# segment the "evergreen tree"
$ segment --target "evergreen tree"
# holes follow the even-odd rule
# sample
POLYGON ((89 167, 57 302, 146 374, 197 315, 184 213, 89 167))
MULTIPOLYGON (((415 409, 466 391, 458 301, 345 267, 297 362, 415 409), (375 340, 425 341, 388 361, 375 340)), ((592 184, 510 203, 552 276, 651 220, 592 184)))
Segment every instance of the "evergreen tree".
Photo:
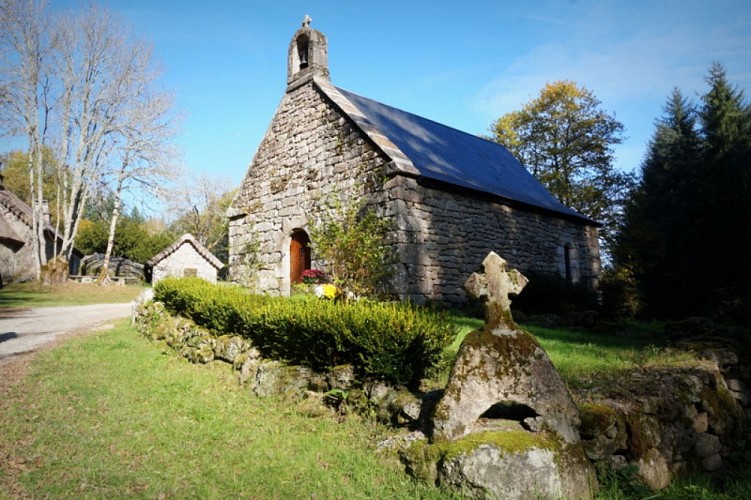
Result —
POLYGON ((624 226, 614 253, 616 264, 627 264, 641 286, 648 314, 660 316, 673 315, 687 306, 680 301, 669 303, 661 299, 676 289, 686 285, 683 281, 690 254, 682 251, 687 245, 684 223, 689 215, 690 207, 685 204, 692 189, 692 170, 700 152, 699 137, 696 127, 695 109, 675 88, 663 109, 665 115, 657 121, 655 132, 650 142, 648 152, 642 165, 641 182, 633 192, 631 200, 627 207, 624 226))
POLYGON ((751 305, 751 266, 748 259, 751 254, 751 245, 745 233, 751 220, 751 106, 745 102, 743 92, 728 82, 725 70, 718 62, 711 67, 707 81, 711 89, 703 97, 699 116, 702 127, 703 150, 702 161, 698 166, 696 230, 696 245, 703 258, 702 273, 711 294, 709 298, 714 311, 720 313, 733 313, 751 305))
POLYGON ((743 233, 751 218, 751 111, 741 92, 729 84, 723 66, 714 64, 707 79, 710 89, 702 99, 702 106, 698 111, 675 89, 664 108, 665 114, 659 121, 642 168, 642 178, 627 208, 625 224, 619 236, 615 254, 616 262, 629 268, 639 282, 648 315, 660 317, 683 317, 694 314, 736 315, 746 310, 749 305, 751 274, 747 256, 751 253, 751 246, 743 233))

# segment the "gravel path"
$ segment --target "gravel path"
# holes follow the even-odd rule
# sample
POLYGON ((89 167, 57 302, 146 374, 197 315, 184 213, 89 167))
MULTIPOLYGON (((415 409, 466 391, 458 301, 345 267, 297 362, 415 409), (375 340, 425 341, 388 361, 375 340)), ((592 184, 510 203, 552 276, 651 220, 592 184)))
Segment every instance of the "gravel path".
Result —
POLYGON ((131 303, 117 303, 80 306, 37 308, 6 308, 0 309, 0 365, 19 354, 30 352, 47 343, 51 342, 61 336, 83 329, 90 329, 99 324, 108 321, 129 316, 131 311, 131 303))

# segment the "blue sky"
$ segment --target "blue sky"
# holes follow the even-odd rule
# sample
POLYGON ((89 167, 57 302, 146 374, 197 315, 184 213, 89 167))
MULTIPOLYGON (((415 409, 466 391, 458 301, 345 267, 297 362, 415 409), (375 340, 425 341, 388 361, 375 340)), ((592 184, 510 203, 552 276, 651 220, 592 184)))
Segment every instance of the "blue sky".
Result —
MULTIPOLYGON (((724 63, 730 80, 748 94, 751 87, 751 4, 748 0, 616 1, 574 0, 513 2, 503 1, 355 1, 157 0, 105 0, 101 3, 122 16, 137 34, 151 42, 164 70, 162 84, 175 90, 177 107, 185 116, 178 144, 184 152, 184 166, 191 175, 204 174, 227 178, 231 185, 239 185, 285 90, 287 45, 306 13, 313 18, 312 26, 328 36, 331 80, 337 86, 473 134, 486 134, 492 120, 534 98, 547 81, 570 79, 590 89, 602 102, 602 106, 625 124, 627 140, 616 149, 616 165, 626 171, 638 168, 662 106, 674 86, 695 100, 706 90, 704 79, 713 60, 724 63)), ((54 8, 79 7, 80 1, 52 0, 54 8)))

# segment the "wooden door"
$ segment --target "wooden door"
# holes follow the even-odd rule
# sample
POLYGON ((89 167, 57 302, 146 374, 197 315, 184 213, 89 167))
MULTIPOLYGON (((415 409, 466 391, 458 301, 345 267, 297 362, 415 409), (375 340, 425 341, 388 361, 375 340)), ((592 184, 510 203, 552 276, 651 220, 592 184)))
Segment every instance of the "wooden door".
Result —
POLYGON ((290 244, 290 284, 302 283, 302 274, 305 269, 310 269, 311 263, 311 258, 309 245, 310 239, 305 231, 297 231, 292 236, 290 244))

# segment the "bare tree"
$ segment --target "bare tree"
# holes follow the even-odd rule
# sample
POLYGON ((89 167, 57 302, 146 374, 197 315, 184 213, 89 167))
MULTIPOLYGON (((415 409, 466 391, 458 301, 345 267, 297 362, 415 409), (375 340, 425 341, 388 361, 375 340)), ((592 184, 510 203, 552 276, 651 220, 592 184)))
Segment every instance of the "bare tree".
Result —
POLYGON ((174 161, 177 155, 169 143, 175 132, 173 125, 175 118, 172 114, 172 99, 169 94, 152 91, 150 87, 155 74, 150 71, 150 51, 139 45, 132 48, 134 64, 130 79, 127 85, 132 100, 123 114, 119 118, 115 136, 114 160, 104 174, 113 195, 114 204, 110 219, 109 233, 100 282, 105 283, 109 281, 107 271, 114 244, 116 228, 122 207, 122 196, 124 192, 137 190, 159 196, 164 196, 162 189, 166 181, 173 179, 178 174, 178 168, 174 161))
POLYGON ((37 279, 40 274, 41 266, 47 262, 44 236, 43 191, 43 149, 48 140, 52 104, 51 91, 52 85, 49 75, 51 55, 55 45, 55 36, 43 2, 24 0, 0 0, 0 135, 24 136, 28 143, 27 155, 28 159, 29 192, 32 203, 32 229, 37 279))
POLYGON ((182 233, 190 233, 203 245, 223 261, 227 260, 228 232, 228 222, 226 216, 226 212, 235 194, 228 179, 201 175, 189 184, 176 188, 170 195, 168 203, 168 211, 173 216, 172 229, 182 233))
POLYGON ((168 153, 168 142, 173 134, 170 125, 171 98, 168 94, 153 90, 158 73, 152 64, 150 48, 144 43, 132 40, 120 21, 108 12, 94 6, 83 12, 62 14, 52 19, 43 0, 0 0, 0 24, 3 49, 0 112, 2 132, 27 137, 30 169, 30 186, 36 191, 35 224, 40 265, 44 263, 43 228, 41 210, 42 146, 51 147, 58 164, 60 231, 60 255, 69 260, 81 218, 95 182, 108 183, 117 200, 112 226, 116 225, 120 210, 122 193, 137 186, 155 186, 160 178, 168 173, 173 155, 168 153))

